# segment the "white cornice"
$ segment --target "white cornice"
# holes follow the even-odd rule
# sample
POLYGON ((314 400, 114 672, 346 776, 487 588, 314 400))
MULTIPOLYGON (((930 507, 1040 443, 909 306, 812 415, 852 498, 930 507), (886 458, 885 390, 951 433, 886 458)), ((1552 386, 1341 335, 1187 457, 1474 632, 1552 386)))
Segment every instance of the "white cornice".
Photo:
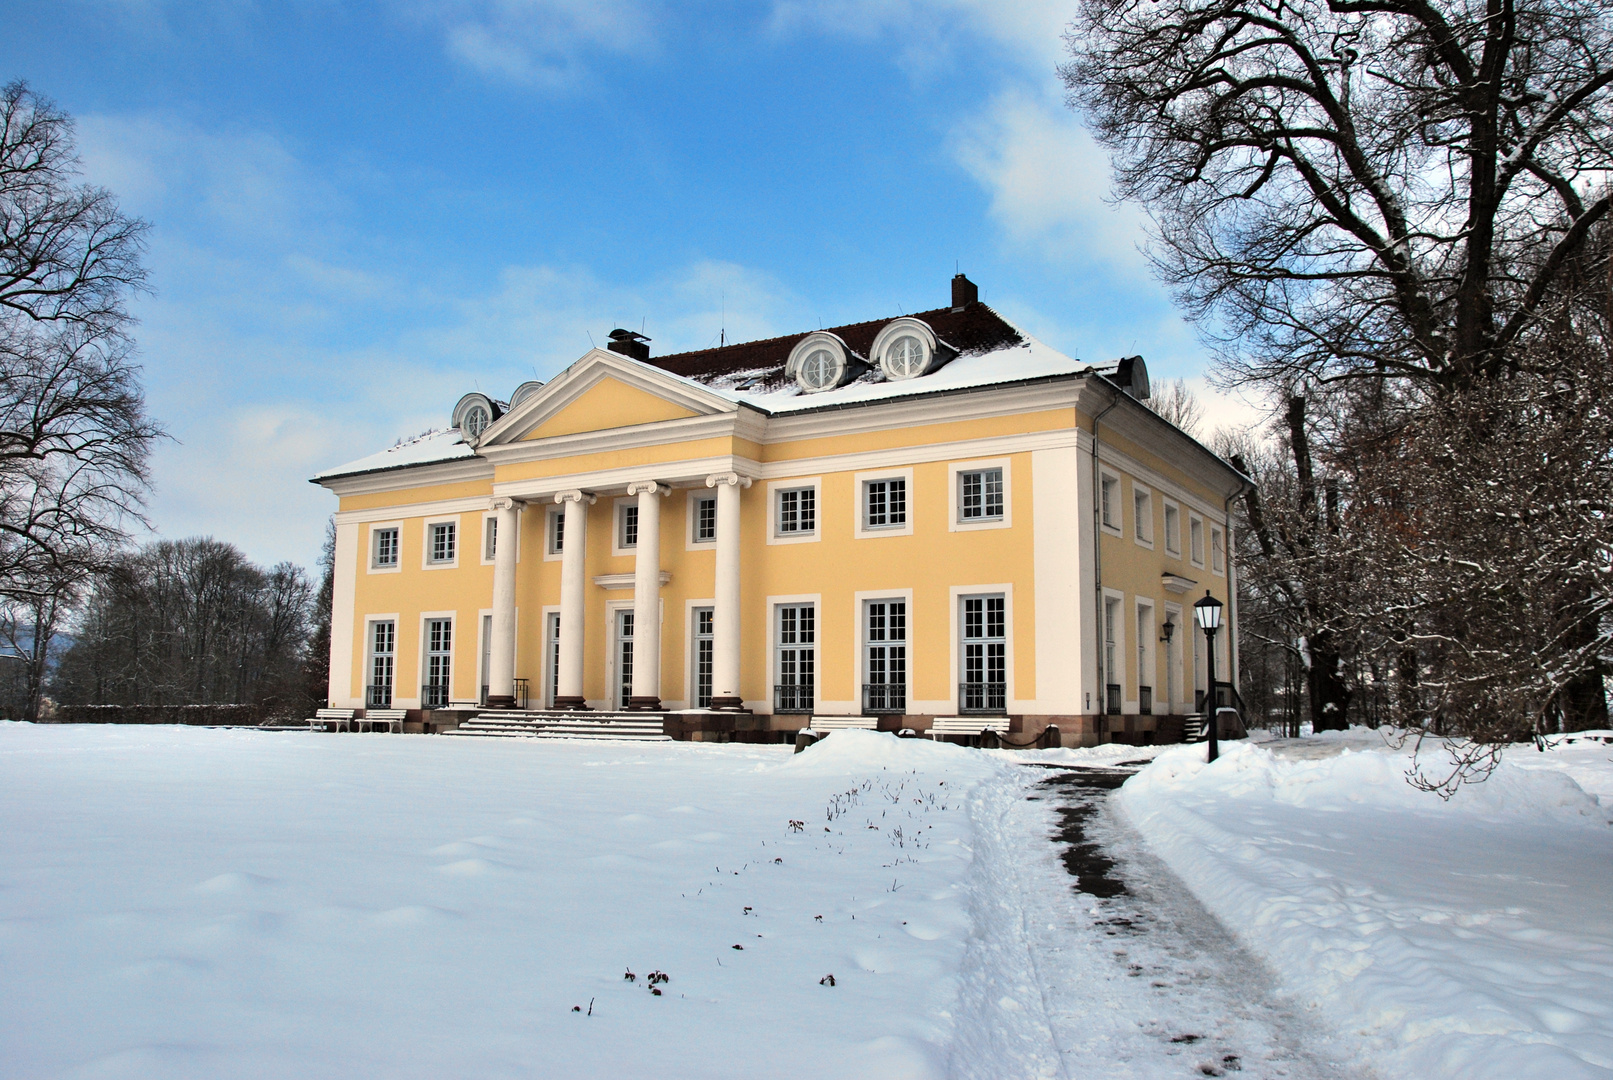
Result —
MULTIPOLYGON (((595 575, 592 579, 595 585, 607 590, 623 590, 635 588, 636 578, 635 573, 621 573, 619 574, 595 575)), ((661 570, 659 574, 659 584, 664 587, 670 583, 672 576, 669 571, 661 570)))
POLYGON ((322 479, 314 481, 341 497, 405 490, 425 486, 493 479, 493 463, 479 456, 444 462, 402 466, 376 471, 322 479))
POLYGON ((491 499, 486 496, 393 505, 362 510, 340 511, 332 516, 337 525, 383 521, 392 521, 417 517, 444 517, 456 514, 487 512, 491 507, 491 499))
POLYGON ((741 414, 727 413, 659 421, 651 423, 481 447, 479 452, 500 465, 586 455, 594 453, 680 443, 736 435, 741 414))

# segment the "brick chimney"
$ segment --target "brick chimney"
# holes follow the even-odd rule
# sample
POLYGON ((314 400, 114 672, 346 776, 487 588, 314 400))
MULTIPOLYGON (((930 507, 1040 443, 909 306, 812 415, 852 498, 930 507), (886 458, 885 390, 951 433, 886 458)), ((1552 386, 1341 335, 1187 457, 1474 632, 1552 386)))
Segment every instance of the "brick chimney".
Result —
POLYGON ((978 302, 978 286, 967 278, 963 273, 957 273, 952 280, 952 311, 959 311, 970 305, 978 302))

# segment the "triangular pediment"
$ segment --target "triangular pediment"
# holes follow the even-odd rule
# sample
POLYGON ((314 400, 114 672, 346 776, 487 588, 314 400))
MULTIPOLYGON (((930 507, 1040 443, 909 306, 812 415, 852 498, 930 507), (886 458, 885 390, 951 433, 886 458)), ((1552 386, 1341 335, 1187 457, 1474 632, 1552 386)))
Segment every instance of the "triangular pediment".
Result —
POLYGON ((486 433, 482 445, 498 445, 679 420, 737 410, 737 404, 699 385, 646 364, 595 348, 502 418, 486 433))

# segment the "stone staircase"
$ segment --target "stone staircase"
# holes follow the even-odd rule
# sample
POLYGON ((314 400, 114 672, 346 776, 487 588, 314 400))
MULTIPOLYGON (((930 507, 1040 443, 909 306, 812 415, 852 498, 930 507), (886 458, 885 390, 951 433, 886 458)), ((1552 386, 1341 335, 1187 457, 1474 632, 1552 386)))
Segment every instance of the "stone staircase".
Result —
POLYGON ((481 713, 442 734, 449 736, 520 737, 532 738, 606 740, 653 742, 673 741, 665 733, 661 714, 637 712, 582 712, 551 710, 499 710, 481 713))

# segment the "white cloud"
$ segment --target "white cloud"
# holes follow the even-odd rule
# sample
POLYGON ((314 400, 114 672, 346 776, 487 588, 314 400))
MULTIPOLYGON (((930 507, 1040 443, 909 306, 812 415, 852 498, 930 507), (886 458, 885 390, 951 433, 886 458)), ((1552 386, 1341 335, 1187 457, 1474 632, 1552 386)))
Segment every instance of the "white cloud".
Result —
POLYGON ((940 68, 956 50, 972 50, 982 41, 995 43, 1030 74, 1049 78, 1064 55, 1061 35, 1074 14, 1065 0, 1023 0, 1019 3, 994 0, 776 0, 770 20, 776 34, 807 30, 868 40, 887 35, 898 42, 905 69, 918 76, 940 68))
POLYGON ((589 54, 637 51, 653 47, 654 18, 648 7, 637 0, 449 0, 415 6, 417 16, 439 27, 450 57, 486 77, 553 90, 570 87, 586 75, 583 60, 589 54))
POLYGON ((1067 110, 1015 88, 998 94, 978 114, 960 124, 951 136, 954 158, 990 195, 990 213, 1010 243, 1032 250, 1054 263, 1103 261, 1131 272, 1140 272, 1145 265, 1137 246, 1144 236, 1141 214, 1129 206, 1113 206, 1104 198, 1109 189, 1109 161, 1104 153, 1067 110))

